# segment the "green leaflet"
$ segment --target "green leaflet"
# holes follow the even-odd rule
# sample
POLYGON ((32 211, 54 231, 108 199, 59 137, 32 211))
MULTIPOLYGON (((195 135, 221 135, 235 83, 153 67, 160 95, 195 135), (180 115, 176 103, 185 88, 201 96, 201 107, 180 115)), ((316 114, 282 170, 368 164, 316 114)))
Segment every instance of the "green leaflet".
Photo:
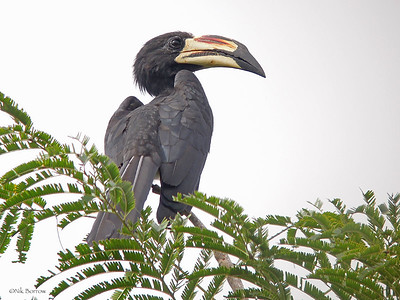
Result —
POLYGON ((16 209, 10 209, 6 214, 2 222, 0 230, 0 254, 3 254, 6 250, 9 244, 10 244, 11 238, 15 230, 15 223, 16 225, 19 218, 20 212, 16 209))
POLYGON ((221 276, 216 275, 218 276, 214 276, 212 280, 209 284, 206 291, 203 296, 203 299, 215 299, 215 298, 219 293, 222 290, 226 277, 225 275, 219 275, 221 276))
POLYGON ((17 249, 16 249, 19 255, 18 256, 18 262, 24 263, 27 259, 26 254, 29 251, 32 238, 34 229, 34 222, 33 218, 34 214, 33 211, 23 211, 23 217, 18 227, 18 233, 19 233, 17 241, 17 249))

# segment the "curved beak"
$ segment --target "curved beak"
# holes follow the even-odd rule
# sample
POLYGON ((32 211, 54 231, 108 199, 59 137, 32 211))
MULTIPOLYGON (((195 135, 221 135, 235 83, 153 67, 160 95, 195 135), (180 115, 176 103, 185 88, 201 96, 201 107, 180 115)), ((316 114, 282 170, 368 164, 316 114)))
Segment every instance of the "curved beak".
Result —
POLYGON ((199 37, 189 38, 185 40, 185 45, 178 56, 174 59, 177 63, 198 65, 205 68, 216 67, 227 67, 245 70, 256 74, 265 77, 265 73, 260 65, 252 55, 251 55, 246 46, 234 40, 219 36, 209 35, 199 37))

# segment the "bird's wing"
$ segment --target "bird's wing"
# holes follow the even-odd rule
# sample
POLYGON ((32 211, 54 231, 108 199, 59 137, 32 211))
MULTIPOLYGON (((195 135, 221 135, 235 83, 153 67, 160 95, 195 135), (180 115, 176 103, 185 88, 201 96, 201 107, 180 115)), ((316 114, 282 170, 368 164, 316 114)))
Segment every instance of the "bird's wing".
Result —
POLYGON ((175 196, 178 192, 184 194, 192 193, 198 189, 201 173, 203 169, 210 146, 213 124, 213 119, 211 109, 209 106, 207 98, 199 81, 193 73, 184 70, 177 74, 175 79, 174 92, 158 104, 160 118, 159 135, 162 151, 161 153, 163 162, 160 168, 161 192, 160 203, 157 213, 158 222, 165 218, 171 218, 178 212, 184 213, 190 210, 190 207, 172 200, 172 196, 175 196))
MULTIPOLYGON (((137 219, 143 206, 160 162, 157 152, 158 139, 157 135, 158 113, 154 107, 148 106, 144 106, 136 97, 128 97, 120 106, 110 119, 105 137, 105 153, 119 166, 122 179, 133 183, 135 199, 136 203, 135 208, 127 218, 134 223, 137 219)), ((112 238, 119 238, 122 222, 116 214, 100 211, 86 240, 90 245, 94 241, 112 238)))
POLYGON ((122 167, 123 156, 123 152, 125 147, 125 140, 126 136, 125 134, 129 120, 129 114, 136 109, 144 105, 138 98, 131 96, 126 98, 112 116, 109 121, 104 140, 105 153, 120 168, 122 167))

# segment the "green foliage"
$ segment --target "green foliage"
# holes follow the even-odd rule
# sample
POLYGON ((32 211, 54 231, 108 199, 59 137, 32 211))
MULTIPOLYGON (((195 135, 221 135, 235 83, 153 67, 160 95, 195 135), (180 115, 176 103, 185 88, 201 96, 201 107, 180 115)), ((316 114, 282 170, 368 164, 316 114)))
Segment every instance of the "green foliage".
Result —
POLYGON ((116 211, 118 205, 121 218, 125 220, 126 215, 134 206, 134 198, 129 183, 121 180, 118 167, 105 156, 100 154, 94 146, 88 147, 88 138, 79 136, 75 139, 79 147, 78 151, 72 146, 62 144, 50 135, 41 131, 34 129, 30 117, 9 98, 0 93, 0 109, 10 115, 15 124, 5 127, 0 127, 0 158, 16 151, 39 151, 36 158, 29 161, 24 161, 1 176, 0 181, 0 221, 0 254, 4 253, 10 245, 12 236, 17 236, 16 249, 19 254, 18 262, 26 262, 26 254, 30 248, 32 236, 35 226, 39 222, 51 217, 60 217, 59 227, 64 228, 72 222, 93 212, 106 211, 116 211), (46 197, 55 194, 74 194, 81 196, 79 200, 61 204, 51 205, 47 203, 46 197), (109 196, 106 191, 110 191, 109 196))
POLYGON ((303 209, 297 216, 298 220, 292 223, 282 220, 278 225, 277 217, 270 218, 270 224, 277 225, 291 229, 287 231, 286 238, 280 239, 280 244, 298 252, 305 251, 316 260, 306 267, 295 260, 290 261, 306 268, 310 273, 306 278, 317 279, 325 283, 329 291, 342 299, 349 299, 353 297, 360 299, 396 299, 400 294, 400 274, 399 245, 400 195, 390 196, 387 204, 377 205, 373 191, 369 191, 364 194, 365 204, 349 210, 341 201, 337 199, 330 201, 336 209, 336 213, 328 212, 323 212, 321 208, 317 211, 303 209), (355 220, 355 215, 363 215, 366 220, 366 224, 355 220))
POLYGON ((400 295, 400 245, 400 195, 390 196, 387 203, 378 204, 372 191, 364 193, 364 204, 349 210, 339 198, 330 201, 335 211, 324 211, 322 202, 318 200, 310 209, 302 209, 295 218, 268 215, 264 218, 251 218, 244 213, 244 209, 232 200, 209 197, 200 193, 187 196, 178 195, 176 200, 192 206, 208 215, 211 222, 208 228, 189 226, 190 217, 178 216, 174 219, 157 225, 150 217, 151 208, 143 209, 140 220, 135 224, 126 223, 126 217, 135 204, 131 183, 122 181, 117 166, 91 146, 87 138, 78 136, 71 145, 62 144, 47 133, 34 129, 31 118, 11 100, 0 93, 0 109, 11 117, 14 124, 0 128, 0 158, 19 151, 33 151, 37 158, 22 162, 0 177, 0 255, 4 253, 14 240, 19 262, 25 262, 30 249, 32 237, 39 234, 35 229, 37 223, 50 218, 56 218, 59 227, 64 228, 84 217, 102 211, 114 212, 124 223, 123 232, 129 239, 100 241, 91 247, 83 243, 70 250, 60 252, 57 270, 39 278, 36 284, 53 283, 52 297, 72 288, 77 291, 76 299, 87 299, 113 290, 112 299, 218 299, 222 294, 229 299, 253 298, 258 299, 291 299, 291 290, 298 290, 314 299, 331 299, 335 297, 342 299, 397 299, 400 295), (245 288, 225 292, 226 282, 233 278, 241 279, 245 288), (49 195, 75 195, 74 200, 62 203, 49 201, 49 195), (212 257, 226 253, 233 263, 233 267, 224 263, 216 264, 212 257), (280 269, 278 261, 287 262, 297 267, 291 271, 280 269), (269 237, 268 230, 278 228, 278 233, 269 237), (94 285, 84 284, 90 280, 95 280, 94 285))

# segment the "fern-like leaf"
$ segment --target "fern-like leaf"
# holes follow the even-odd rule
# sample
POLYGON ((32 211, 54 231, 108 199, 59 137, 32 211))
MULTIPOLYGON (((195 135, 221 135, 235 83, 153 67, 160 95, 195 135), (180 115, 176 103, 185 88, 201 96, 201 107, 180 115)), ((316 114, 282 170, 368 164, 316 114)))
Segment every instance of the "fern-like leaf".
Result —
POLYGON ((17 224, 19 217, 20 214, 18 210, 14 208, 9 210, 4 218, 4 220, 1 225, 0 232, 0 254, 3 254, 6 250, 9 244, 10 244, 11 238, 14 233, 15 229, 15 225, 17 224))
POLYGON ((8 114, 13 118, 16 123, 20 123, 25 125, 28 126, 32 124, 31 118, 30 117, 24 110, 20 109, 16 103, 10 98, 5 96, 4 94, 0 92, 0 110, 8 114))

